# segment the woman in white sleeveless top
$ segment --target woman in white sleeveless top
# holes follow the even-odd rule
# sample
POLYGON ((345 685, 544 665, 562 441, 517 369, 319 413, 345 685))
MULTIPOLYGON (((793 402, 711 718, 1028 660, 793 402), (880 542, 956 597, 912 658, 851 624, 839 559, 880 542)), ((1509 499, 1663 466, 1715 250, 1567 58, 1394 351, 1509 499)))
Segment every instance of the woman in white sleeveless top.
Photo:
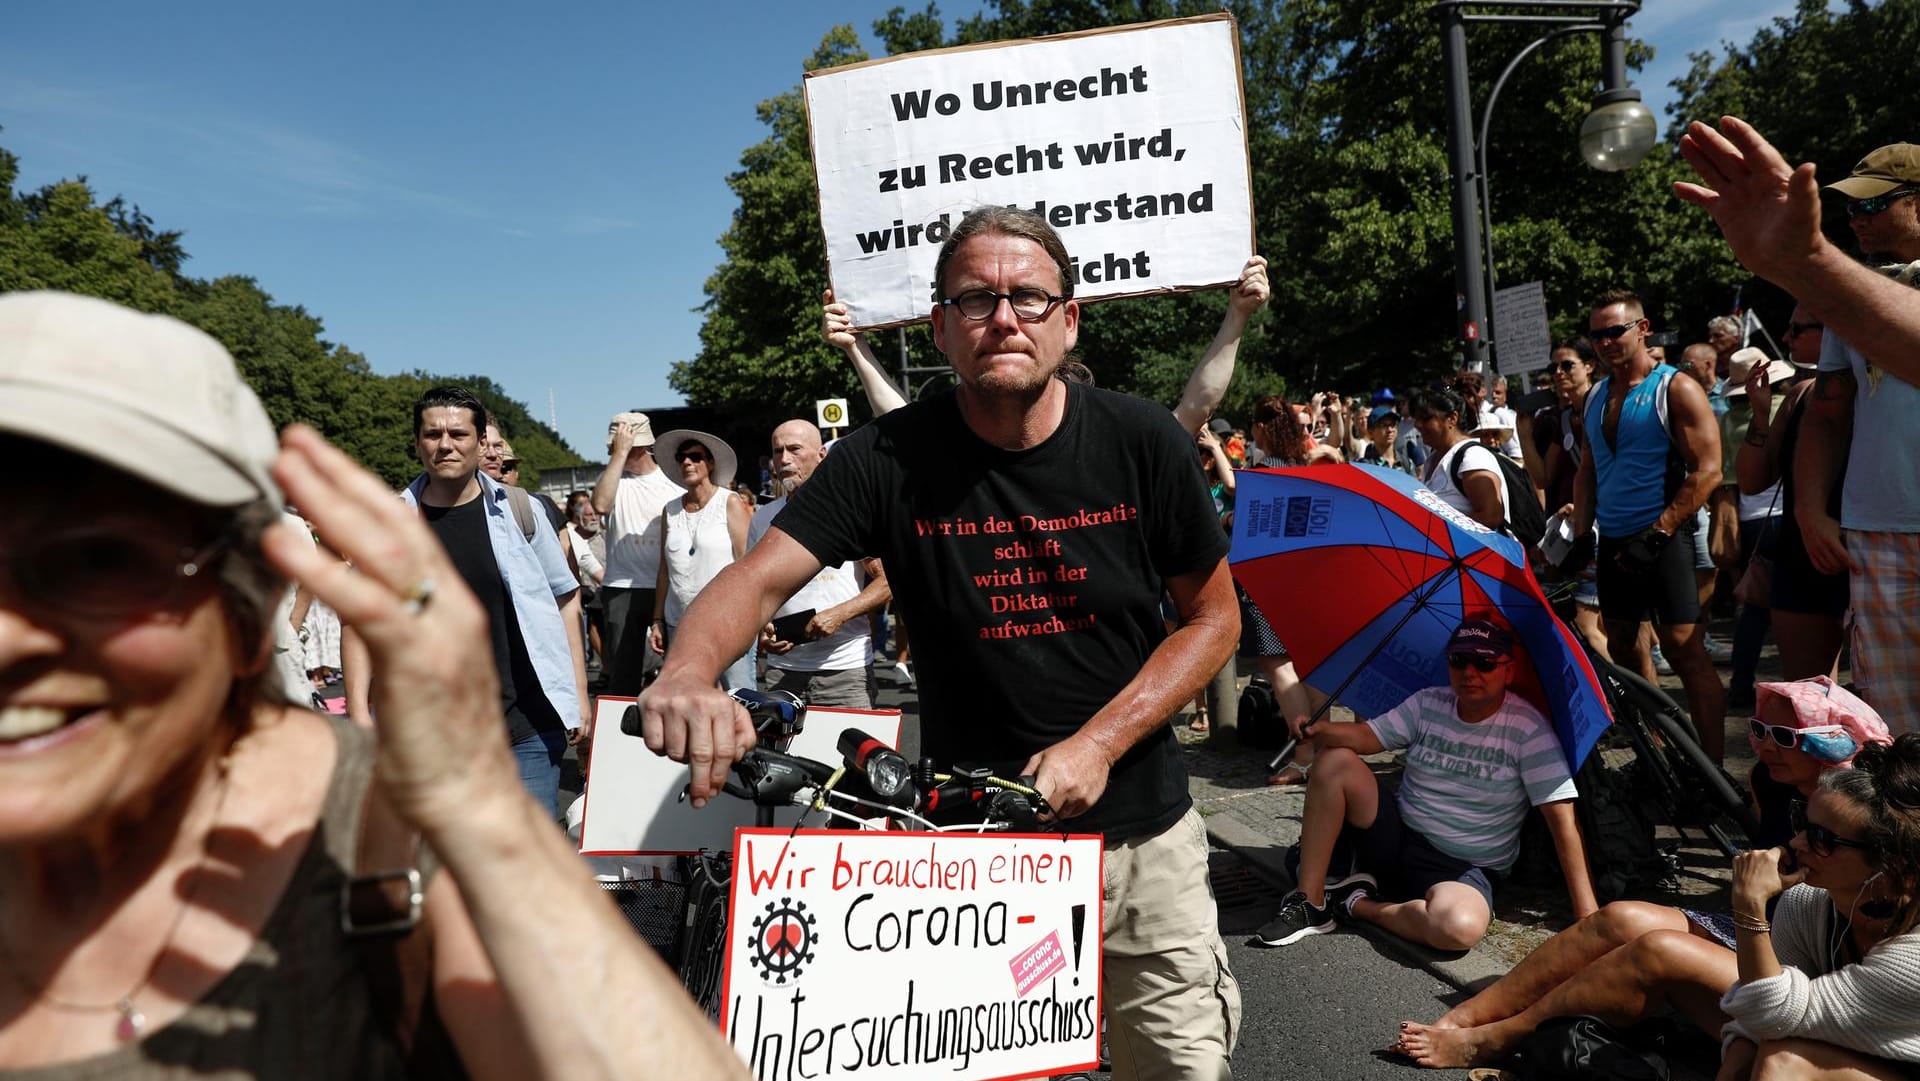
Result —
MULTIPOLYGON (((656 459, 679 468, 685 494, 662 509, 662 553, 650 639, 654 651, 664 653, 683 614, 696 596, 723 568, 744 555, 752 510, 731 488, 738 459, 724 441, 709 434, 691 430, 677 430, 660 435, 655 446, 656 459)), ((751 649, 727 668, 720 679, 723 689, 756 688, 754 661, 751 649)))

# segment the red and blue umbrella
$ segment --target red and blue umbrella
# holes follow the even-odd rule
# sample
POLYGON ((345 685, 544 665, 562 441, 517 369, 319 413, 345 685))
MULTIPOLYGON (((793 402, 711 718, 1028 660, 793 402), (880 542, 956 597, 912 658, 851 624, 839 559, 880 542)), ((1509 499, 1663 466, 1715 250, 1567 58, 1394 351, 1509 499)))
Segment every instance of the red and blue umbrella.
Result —
POLYGON ((1448 684, 1444 647, 1453 630, 1466 618, 1490 618, 1510 628, 1517 642, 1513 690, 1551 719, 1571 770, 1577 769, 1611 720, 1597 677, 1570 629, 1554 613, 1529 569, 1520 543, 1458 512, 1412 478, 1396 470, 1357 464, 1238 471, 1231 562, 1233 575, 1272 624, 1304 680, 1362 716, 1380 716, 1421 689, 1448 684))

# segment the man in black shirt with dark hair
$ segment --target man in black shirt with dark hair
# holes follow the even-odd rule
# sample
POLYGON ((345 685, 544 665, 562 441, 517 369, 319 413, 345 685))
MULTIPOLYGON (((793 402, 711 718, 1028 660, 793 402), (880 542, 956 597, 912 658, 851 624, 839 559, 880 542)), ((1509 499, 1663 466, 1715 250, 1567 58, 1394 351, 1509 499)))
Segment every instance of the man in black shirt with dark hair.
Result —
POLYGON ((1037 775, 1037 787, 1072 829, 1106 836, 1105 994, 1117 1078, 1224 1078, 1237 1029, 1240 995, 1227 966, 1207 877, 1205 839, 1169 720, 1230 657, 1238 638, 1238 613, 1224 557, 1227 545, 1192 460, 1192 440, 1161 406, 1052 377, 1076 341, 1079 318, 1065 249, 1045 221, 1026 211, 995 207, 973 211, 954 229, 935 266, 934 337, 959 378, 956 391, 897 409, 841 441, 756 547, 707 586, 686 616, 660 678, 641 701, 648 746, 691 765, 696 803, 713 794, 753 735, 745 713, 712 686, 784 599, 826 565, 878 554, 915 636, 925 752, 944 763, 971 758, 1037 775), (1166 633, 1157 608, 1163 591, 1172 597, 1180 624, 1166 633))
MULTIPOLYGON (((531 536, 513 509, 510 490, 481 469, 489 423, 484 406, 465 388, 445 386, 429 389, 414 405, 415 452, 424 470, 407 488, 402 497, 418 509, 487 613, 494 665, 499 677, 505 733, 519 763, 522 783, 543 807, 554 810, 565 747, 590 733, 579 609, 579 585, 544 515, 525 513, 531 536)), ((368 684, 365 649, 355 640, 343 643, 350 713, 365 718, 368 684)))

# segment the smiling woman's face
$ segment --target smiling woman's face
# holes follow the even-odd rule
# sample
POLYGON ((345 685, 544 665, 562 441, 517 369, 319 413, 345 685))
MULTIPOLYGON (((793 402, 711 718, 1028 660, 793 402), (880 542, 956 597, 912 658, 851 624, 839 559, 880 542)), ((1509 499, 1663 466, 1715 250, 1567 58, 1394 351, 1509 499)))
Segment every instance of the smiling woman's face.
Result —
POLYGON ((178 576, 183 554, 204 550, 215 537, 207 512, 115 470, 33 444, 23 491, 8 495, 8 512, 0 522, 0 847, 57 839, 141 810, 169 776, 214 737, 239 667, 215 572, 178 576), (62 604, 58 598, 85 595, 88 605, 62 604), (71 512, 76 505, 90 509, 81 519, 71 512))

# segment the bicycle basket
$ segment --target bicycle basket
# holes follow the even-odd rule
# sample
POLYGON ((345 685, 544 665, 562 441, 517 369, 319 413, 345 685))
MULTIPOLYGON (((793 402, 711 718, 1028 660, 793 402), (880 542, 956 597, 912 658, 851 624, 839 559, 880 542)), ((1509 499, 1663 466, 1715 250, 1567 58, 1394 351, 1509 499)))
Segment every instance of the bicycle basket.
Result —
POLYGON ((681 932, 685 919, 687 887, 682 884, 658 879, 603 880, 599 884, 612 898, 624 917, 640 936, 656 949, 669 966, 678 966, 682 949, 681 932))

